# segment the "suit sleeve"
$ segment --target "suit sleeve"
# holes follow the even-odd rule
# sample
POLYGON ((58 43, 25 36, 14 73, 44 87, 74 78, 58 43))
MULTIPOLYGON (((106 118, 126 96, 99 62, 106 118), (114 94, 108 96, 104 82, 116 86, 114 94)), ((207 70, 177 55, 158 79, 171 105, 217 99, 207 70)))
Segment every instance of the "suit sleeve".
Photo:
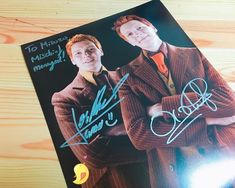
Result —
MULTIPOLYGON (((120 136, 112 137, 104 136, 100 136, 95 138, 91 143, 87 144, 82 144, 71 146, 70 148, 79 161, 86 163, 87 166, 91 168, 101 168, 134 162, 143 161, 145 154, 136 150, 131 144, 130 142, 126 141, 127 137, 125 135, 125 138, 120 136), (122 143, 125 142, 125 144, 122 143)), ((54 107, 54 110, 59 127, 66 141, 78 132, 77 131, 73 119, 71 109, 72 108, 76 109, 75 113, 76 113, 78 117, 82 114, 79 105, 75 104, 71 101, 69 101, 67 97, 62 96, 56 92, 52 98, 52 103, 54 107)), ((76 135, 70 143, 76 143, 82 141, 82 137, 76 135)))
MULTIPOLYGON (((199 114, 202 114, 201 118, 202 117, 207 118, 216 118, 229 117, 235 115, 235 96, 232 90, 220 75, 213 67, 203 55, 199 52, 201 60, 202 65, 205 72, 205 80, 208 85, 208 89, 207 93, 211 93, 210 101, 214 103, 218 109, 214 111, 210 108, 212 103, 208 104, 209 103, 205 103, 200 107, 192 114, 190 116, 191 118, 195 117, 199 114)), ((168 96, 163 98, 162 101, 162 105, 163 111, 172 111, 173 109, 177 110, 181 105, 180 100, 182 96, 183 95, 175 95, 173 96, 168 96)), ((184 94, 187 96, 182 98, 184 98, 183 103, 186 106, 190 106, 190 101, 193 105, 194 104, 198 101, 200 101, 199 96, 194 92, 189 92, 184 94)), ((180 114, 176 114, 177 118, 184 118, 188 115, 184 113, 178 113, 180 114)), ((170 118, 167 114, 163 114, 165 119, 170 118)), ((193 110, 192 106, 190 110, 193 110)))
MULTIPOLYGON (((121 104, 121 109, 124 123, 127 133, 133 144, 137 149, 142 150, 147 150, 158 147, 171 147, 192 146, 210 145, 212 144, 208 137, 207 130, 204 119, 198 119, 192 123, 192 124, 182 131, 182 129, 188 124, 185 122, 177 129, 174 127, 172 122, 168 122, 163 119, 157 119, 153 121, 152 128, 153 128, 151 131, 150 124, 151 120, 149 116, 147 116, 146 110, 146 106, 143 105, 140 98, 136 94, 130 87, 132 83, 130 80, 131 74, 129 77, 119 90, 119 95, 120 99, 124 98, 121 104), (177 133, 181 132, 175 139, 172 143, 167 144, 167 140, 168 140, 171 132, 172 134, 174 129, 175 131, 173 138, 177 133), (153 131, 159 135, 161 136, 158 136, 153 133, 153 131), (168 135, 165 134, 169 133, 168 135)), ((124 76, 125 72, 119 69, 118 71, 120 80, 124 76)))

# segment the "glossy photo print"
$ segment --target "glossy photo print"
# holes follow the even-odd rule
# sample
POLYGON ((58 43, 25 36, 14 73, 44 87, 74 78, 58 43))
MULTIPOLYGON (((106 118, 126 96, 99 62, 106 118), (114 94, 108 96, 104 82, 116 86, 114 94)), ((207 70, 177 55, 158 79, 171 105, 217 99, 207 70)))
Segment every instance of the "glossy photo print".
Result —
POLYGON ((164 187, 175 188, 220 187, 229 188, 235 186, 235 98, 234 91, 219 72, 213 66, 213 62, 209 62, 188 37, 160 1, 152 1, 145 4, 100 20, 36 41, 21 46, 23 54, 44 114, 61 166, 68 187, 97 188, 160 188, 164 187))

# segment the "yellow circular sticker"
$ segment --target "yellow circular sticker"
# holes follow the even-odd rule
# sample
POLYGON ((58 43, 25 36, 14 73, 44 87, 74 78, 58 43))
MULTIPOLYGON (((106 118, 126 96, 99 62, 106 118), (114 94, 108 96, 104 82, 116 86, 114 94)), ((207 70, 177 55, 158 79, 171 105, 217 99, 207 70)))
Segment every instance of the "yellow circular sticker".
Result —
POLYGON ((86 182, 89 176, 89 171, 86 165, 84 164, 80 164, 82 163, 78 164, 74 166, 75 177, 76 179, 72 182, 75 184, 82 184, 86 182))

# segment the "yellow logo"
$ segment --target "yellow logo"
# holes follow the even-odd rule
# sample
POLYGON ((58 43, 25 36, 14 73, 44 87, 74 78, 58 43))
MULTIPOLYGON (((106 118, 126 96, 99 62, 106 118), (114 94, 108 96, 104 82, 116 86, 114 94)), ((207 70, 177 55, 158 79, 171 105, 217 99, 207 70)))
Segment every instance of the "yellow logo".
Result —
POLYGON ((89 176, 89 171, 86 165, 84 164, 80 164, 82 163, 75 165, 74 168, 75 176, 73 177, 77 178, 72 182, 75 184, 82 184, 86 182, 89 176))

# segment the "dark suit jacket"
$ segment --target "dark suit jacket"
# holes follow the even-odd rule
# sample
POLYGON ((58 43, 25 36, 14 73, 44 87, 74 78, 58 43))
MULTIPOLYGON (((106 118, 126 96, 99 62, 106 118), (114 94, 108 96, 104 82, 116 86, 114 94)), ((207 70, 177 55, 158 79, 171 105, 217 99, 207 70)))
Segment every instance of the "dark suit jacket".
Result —
MULTIPOLYGON (((80 162, 84 162, 88 166, 90 173, 88 181, 82 185, 85 188, 140 188, 149 187, 149 180, 145 152, 141 152, 135 149, 127 136, 100 136, 88 144, 74 146, 70 147, 80 162)), ((73 120, 71 110, 72 106, 75 109, 76 117, 78 117, 87 110, 90 110, 96 95, 98 88, 94 85, 86 80, 78 73, 74 80, 63 90, 53 95, 52 102, 59 127, 66 141, 77 132, 73 120)), ((77 136, 73 142, 81 141, 81 137, 77 136)), ((110 73, 114 79, 113 74, 110 71, 110 73)))
MULTIPOLYGON (((180 48, 164 43, 163 46, 168 52, 168 56, 169 68, 177 91, 177 95, 171 96, 160 77, 151 65, 147 61, 142 53, 133 61, 118 70, 120 78, 129 72, 129 76, 126 82, 119 91, 119 98, 126 97, 121 104, 122 114, 127 133, 133 144, 138 150, 147 150, 149 166, 149 172, 151 176, 151 185, 153 188, 160 187, 183 187, 182 182, 179 178, 179 174, 177 170, 179 166, 178 162, 188 162, 189 165, 191 161, 181 161, 178 154, 179 148, 185 147, 189 149, 191 147, 196 148, 198 154, 204 157, 219 148, 226 152, 230 152, 234 151, 235 141, 235 126, 229 126, 225 127, 219 126, 206 126, 205 117, 227 117, 235 114, 235 98, 233 92, 219 74, 196 48, 180 48), (172 112, 180 107, 180 99, 182 91, 186 84, 194 78, 203 78, 208 84, 208 92, 213 94, 210 99, 217 105, 217 111, 210 110, 206 104, 202 106, 190 116, 191 119, 195 117, 200 113, 203 115, 192 123, 172 142, 167 145, 167 140, 169 136, 161 137, 154 135, 150 128, 150 118, 147 114, 146 107, 157 103, 161 103, 164 111, 172 112)), ((153 124, 154 131, 162 135, 167 133, 173 128, 173 122, 168 114, 164 112, 164 117, 155 120, 153 124)), ((193 103, 199 99, 198 95, 191 90, 187 90, 186 95, 193 103)), ((175 113, 177 118, 183 120, 187 115, 183 113, 175 113)), ((206 86, 198 81, 199 88, 204 91, 206 86)), ((187 125, 184 122, 178 132, 187 125)), ((189 101, 183 101, 188 105, 189 101)), ((230 154, 235 158, 234 153, 230 154)))

